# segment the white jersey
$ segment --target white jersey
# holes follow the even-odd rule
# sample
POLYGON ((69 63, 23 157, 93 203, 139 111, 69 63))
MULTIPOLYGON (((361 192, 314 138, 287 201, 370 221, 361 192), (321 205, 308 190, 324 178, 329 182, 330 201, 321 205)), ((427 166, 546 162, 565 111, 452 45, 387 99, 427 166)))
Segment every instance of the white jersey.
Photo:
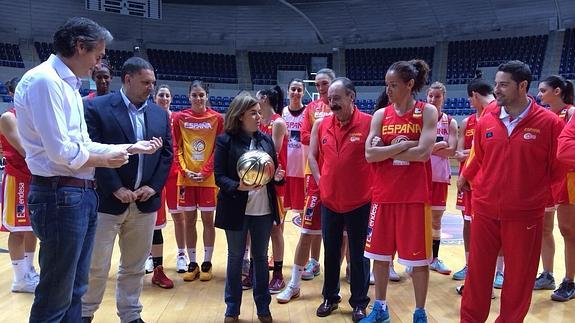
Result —
POLYGON ((297 116, 294 116, 289 110, 288 106, 283 108, 282 117, 286 123, 288 135, 287 158, 287 163, 286 176, 291 177, 304 177, 305 163, 305 155, 304 148, 301 142, 301 127, 302 127, 304 112, 297 116))
MULTIPOLYGON (((434 155, 431 155, 432 177, 432 182, 446 183, 450 183, 451 171, 449 162, 448 158, 446 158, 434 155)), ((437 142, 442 141, 448 142, 449 135, 449 131, 451 119, 446 113, 442 113, 441 117, 437 123, 437 142)))

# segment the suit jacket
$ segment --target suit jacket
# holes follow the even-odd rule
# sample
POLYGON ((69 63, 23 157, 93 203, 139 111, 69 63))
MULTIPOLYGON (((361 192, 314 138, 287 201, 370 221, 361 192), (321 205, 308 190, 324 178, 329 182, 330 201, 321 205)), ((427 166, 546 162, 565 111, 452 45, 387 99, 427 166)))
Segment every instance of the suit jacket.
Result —
MULTIPOLYGON (((157 105, 149 102, 144 113, 145 125, 145 139, 148 140, 153 137, 161 137, 164 145, 153 154, 144 154, 142 178, 140 186, 146 185, 155 190, 156 194, 145 202, 135 201, 140 212, 147 213, 157 211, 161 206, 161 193, 167 178, 173 159, 171 131, 167 112, 157 105)), ((128 144, 137 142, 127 107, 120 93, 114 93, 88 100, 84 100, 85 114, 89 135, 93 141, 108 144, 128 144)), ((115 169, 109 168, 96 168, 95 176, 97 183, 97 191, 99 195, 99 212, 111 214, 121 214, 128 208, 129 204, 123 203, 115 197, 113 193, 123 186, 133 191, 137 175, 139 155, 131 155, 127 164, 115 169)))
MULTIPOLYGON (((239 178, 236 167, 237 162, 240 156, 249 149, 250 145, 251 139, 247 134, 241 133, 237 135, 224 134, 217 136, 214 163, 214 169, 216 185, 220 188, 217 199, 217 205, 215 221, 215 226, 222 229, 237 231, 242 230, 245 213, 248 197, 248 192, 236 190, 239 184, 239 178)), ((270 136, 259 131, 254 134, 256 147, 266 152, 272 157, 276 168, 278 163, 273 142, 270 136)), ((272 212, 272 216, 276 224, 280 223, 278 207, 278 202, 275 187, 276 184, 283 184, 283 179, 280 183, 272 180, 267 185, 269 204, 272 212)))

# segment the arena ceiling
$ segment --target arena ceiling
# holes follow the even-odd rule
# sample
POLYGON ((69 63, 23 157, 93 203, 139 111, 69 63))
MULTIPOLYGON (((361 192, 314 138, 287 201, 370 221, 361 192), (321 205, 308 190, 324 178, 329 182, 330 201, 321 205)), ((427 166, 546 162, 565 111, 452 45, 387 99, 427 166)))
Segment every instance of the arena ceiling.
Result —
MULTIPOLYGON (((311 33, 315 33, 318 43, 337 45, 356 44, 393 40, 416 39, 430 37, 438 39, 447 39, 464 35, 489 36, 489 33, 502 31, 519 32, 529 29, 538 30, 542 33, 558 29, 575 26, 575 0, 382 0, 192 0, 163 0, 164 4, 201 8, 212 7, 216 11, 226 8, 242 8, 234 18, 240 25, 249 26, 251 20, 242 16, 246 13, 245 8, 253 8, 256 13, 266 12, 265 7, 282 17, 271 22, 274 30, 290 30, 289 24, 306 25, 311 33)), ((255 29, 261 28, 262 22, 258 20, 255 29)), ((223 33, 222 38, 234 38, 223 33)))

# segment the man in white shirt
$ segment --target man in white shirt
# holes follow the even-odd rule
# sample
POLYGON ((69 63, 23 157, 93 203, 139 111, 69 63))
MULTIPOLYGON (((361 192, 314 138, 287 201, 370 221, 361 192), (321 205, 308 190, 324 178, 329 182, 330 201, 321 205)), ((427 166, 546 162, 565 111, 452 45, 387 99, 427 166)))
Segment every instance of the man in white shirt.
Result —
POLYGON ((89 77, 94 66, 100 62, 105 53, 105 47, 113 38, 107 29, 86 18, 71 18, 55 32, 53 44, 56 54, 49 57, 47 61, 27 72, 17 87, 14 99, 18 118, 18 129, 26 155, 26 162, 32 174, 28 203, 33 230, 40 240, 40 280, 30 314, 30 322, 79 322, 81 318, 81 298, 87 288, 89 270, 97 219, 97 195, 95 191, 94 167, 105 167, 116 168, 128 163, 128 154, 153 153, 162 145, 162 138, 121 145, 106 145, 92 142, 87 131, 82 100, 78 90, 81 85, 80 77, 89 77))

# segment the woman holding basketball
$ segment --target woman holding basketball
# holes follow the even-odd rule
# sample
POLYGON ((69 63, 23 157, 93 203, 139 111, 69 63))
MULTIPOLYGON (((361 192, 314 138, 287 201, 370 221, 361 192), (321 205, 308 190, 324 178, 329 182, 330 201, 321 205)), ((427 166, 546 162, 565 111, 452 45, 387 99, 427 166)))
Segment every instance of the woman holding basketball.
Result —
POLYGON ((271 298, 268 286, 269 275, 267 261, 267 253, 272 226, 280 224, 275 185, 282 183, 285 172, 278 164, 274 144, 271 137, 259 131, 261 120, 261 109, 257 100, 247 93, 240 93, 231 103, 225 117, 224 133, 217 137, 214 164, 216 184, 219 188, 215 226, 225 230, 228 247, 228 255, 225 288, 225 300, 227 307, 225 314, 225 322, 237 322, 239 318, 242 293, 241 273, 247 233, 251 233, 251 248, 254 270, 254 298, 260 322, 272 322, 269 306, 271 298), (262 150, 272 158, 276 169, 274 179, 265 185, 247 185, 239 178, 236 165, 239 158, 247 151, 252 149, 262 150))

